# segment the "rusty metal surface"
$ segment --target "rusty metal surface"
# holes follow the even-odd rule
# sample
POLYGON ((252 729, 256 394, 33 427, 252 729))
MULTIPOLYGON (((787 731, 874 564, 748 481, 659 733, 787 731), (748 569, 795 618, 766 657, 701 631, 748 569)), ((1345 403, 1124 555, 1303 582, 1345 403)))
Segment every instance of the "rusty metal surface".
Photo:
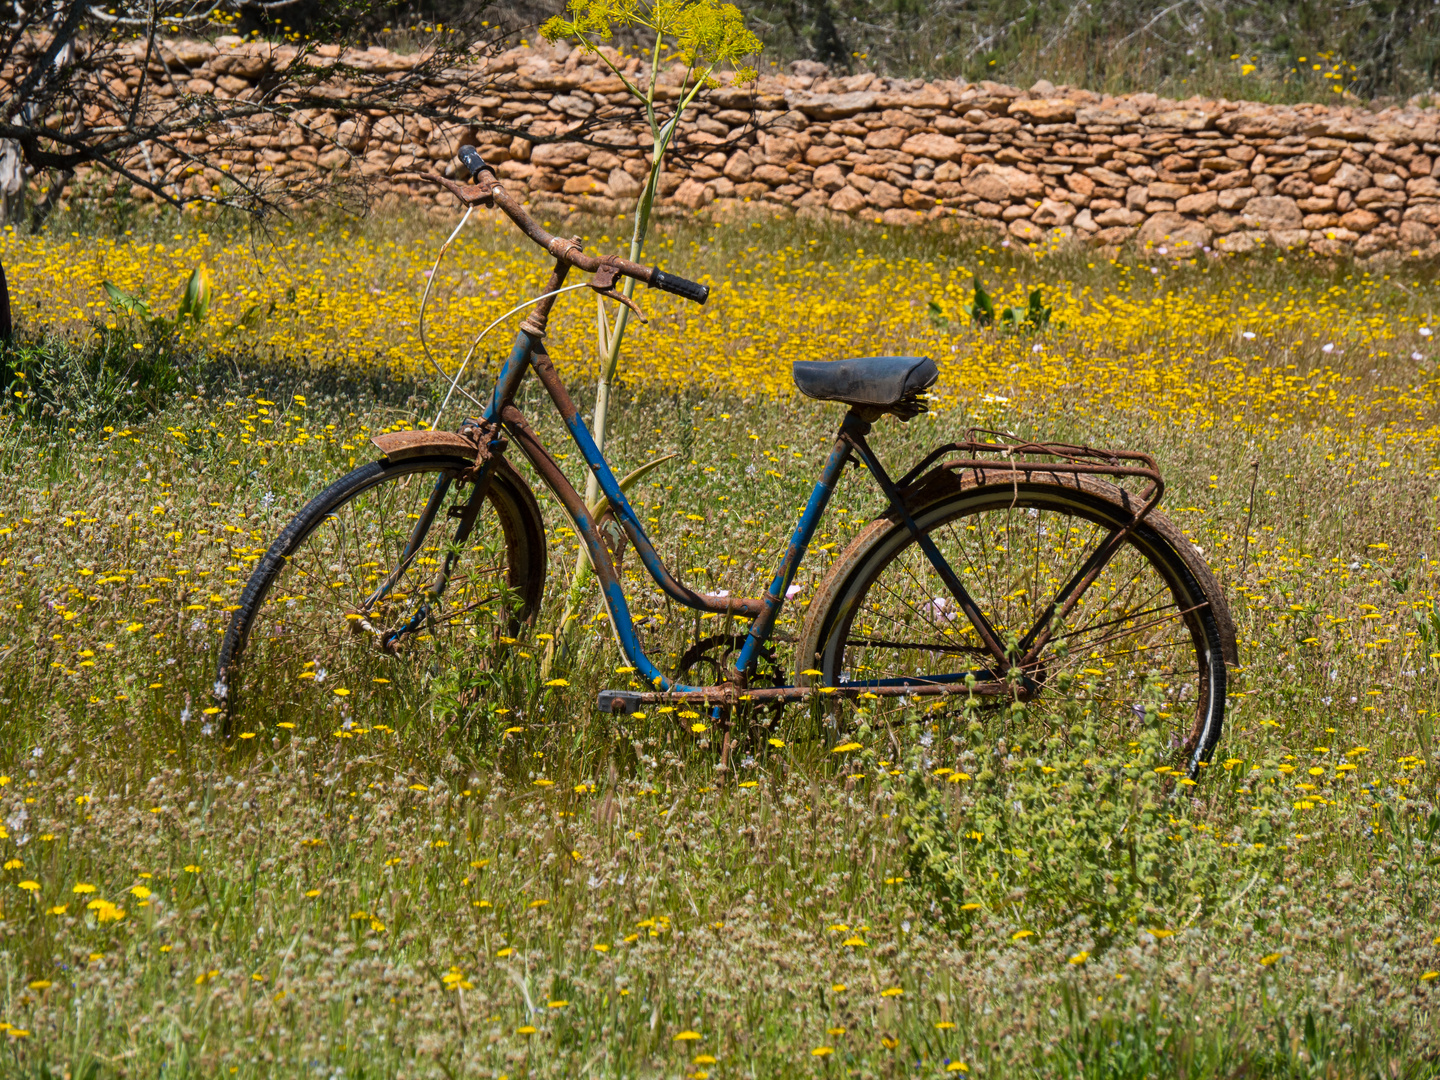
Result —
MULTIPOLYGON (((643 533, 633 530, 630 522, 616 515, 639 556, 662 590, 677 602, 697 610, 752 618, 765 609, 763 599, 698 593, 677 580, 669 572, 643 533)), ((599 546, 605 548, 608 562, 609 545, 589 516, 583 501, 515 406, 506 405, 502 415, 503 423, 515 436, 523 451, 548 484, 563 484, 565 488, 557 488, 557 494, 577 523, 577 530, 585 540, 590 534, 586 530, 594 530, 599 546), (580 529, 577 508, 588 524, 580 529), (565 489, 574 495, 576 506, 571 504, 565 489)), ((537 345, 531 364, 568 428, 573 432, 584 424, 579 411, 547 353, 537 345)), ((618 586, 619 579, 613 563, 607 568, 618 586)))
POLYGON ((862 685, 831 687, 794 686, 744 689, 727 684, 689 692, 653 692, 626 694, 625 701, 640 706, 722 706, 731 707, 741 704, 789 703, 815 699, 836 698, 854 700, 868 695, 875 698, 950 697, 973 694, 978 697, 1014 696, 1018 701, 1023 696, 1018 685, 999 680, 975 683, 971 688, 962 683, 917 683, 904 686, 866 686, 862 685))
POLYGON ((476 453, 476 443, 462 435, 452 432, 414 430, 387 433, 372 437, 371 441, 388 460, 397 461, 426 456, 455 456, 473 459, 476 453))

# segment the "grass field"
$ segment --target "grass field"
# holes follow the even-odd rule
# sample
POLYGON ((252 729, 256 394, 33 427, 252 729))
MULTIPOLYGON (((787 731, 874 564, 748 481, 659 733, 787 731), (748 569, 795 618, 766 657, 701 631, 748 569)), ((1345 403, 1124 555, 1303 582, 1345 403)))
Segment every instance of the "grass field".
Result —
MULTIPOLYGON (((943 372, 934 413, 878 426, 874 444, 897 467, 973 425, 1153 452, 1169 481, 1163 510, 1201 547, 1231 598, 1243 660, 1217 759, 1193 788, 1155 774, 1165 750, 1149 727, 1127 746, 1094 742, 1101 720, 1082 693, 1000 720, 889 705, 792 706, 774 736, 723 770, 717 745, 665 715, 623 722, 591 711, 621 660, 592 600, 547 686, 539 667, 560 609, 575 544, 550 498, 550 589, 536 628, 484 671, 438 670, 422 694, 316 685, 309 719, 222 742, 209 696, 219 635, 252 564, 306 497, 372 455, 368 436, 430 418, 436 399, 417 359, 416 301, 443 231, 412 220, 349 227, 314 222, 267 243, 190 228, 0 240, 24 339, 7 353, 0 437, 0 1062, 14 1076, 901 1076, 1431 1076, 1440 1065, 1435 720, 1440 714, 1440 535, 1435 284, 1428 271, 1333 268, 1295 259, 1115 264, 1080 251, 1035 255, 944 236, 773 224, 673 228, 651 253, 663 266, 717 286, 703 311, 641 290, 650 325, 632 336, 612 456, 623 469, 675 452, 638 492, 667 560, 687 581, 758 595, 841 416, 789 390, 789 361, 898 351, 935 355, 943 372), (173 337, 109 310, 99 281, 149 293, 164 314, 197 263, 211 267, 218 299, 204 328, 173 337), (1056 309, 1049 331, 1012 337, 972 329, 961 312, 975 274, 1010 304, 1038 285, 1056 309), (1038 714, 1066 717, 1067 738, 1037 739, 1038 714)), ((542 262, 484 221, 437 274, 430 344, 445 363, 539 280, 542 262)), ((861 474, 848 474, 781 628, 793 626, 830 562, 881 503, 861 474)), ((549 346, 582 395, 593 370, 594 301, 566 296, 549 346)), ((545 437, 560 439, 533 386, 525 400, 545 437)), ((664 648, 711 629, 680 621, 664 648)))

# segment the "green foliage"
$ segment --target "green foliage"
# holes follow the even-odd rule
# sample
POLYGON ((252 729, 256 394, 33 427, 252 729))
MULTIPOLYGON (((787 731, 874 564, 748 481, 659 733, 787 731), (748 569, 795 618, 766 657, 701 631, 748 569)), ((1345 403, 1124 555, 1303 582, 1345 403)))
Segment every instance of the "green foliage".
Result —
POLYGON ((106 279, 102 284, 111 305, 118 312, 134 317, 153 330, 166 331, 177 330, 183 327, 192 328, 205 321, 208 314, 213 292, 208 273, 204 267, 197 267, 190 274, 185 284, 174 318, 168 318, 153 311, 143 294, 130 294, 106 279))
MULTIPOLYGON (((1050 327, 1053 306, 1043 304, 1041 289, 1037 287, 1030 292, 1027 306, 1006 306, 998 310, 977 276, 974 281, 974 297, 972 303, 962 306, 975 328, 997 327, 1003 332, 1014 334, 1043 332, 1050 327)), ((954 332, 955 328, 949 318, 945 316, 941 305, 932 300, 928 305, 928 318, 932 325, 944 332, 954 332)))
POLYGON ((1018 702, 1011 704, 1008 729, 982 725, 973 703, 966 710, 968 733, 981 739, 960 756, 966 772, 932 776, 920 715, 912 715, 903 742, 907 748, 894 794, 907 843, 912 887, 934 901, 952 926, 960 922, 966 908, 1009 918, 1018 928, 1042 933, 1078 919, 1099 947, 1133 942, 1140 931, 1165 936, 1200 918, 1212 918, 1230 903, 1245 912, 1262 903, 1280 878, 1284 839, 1276 824, 1286 814, 1273 765, 1246 774, 1250 807, 1245 842, 1226 845, 1194 817, 1188 794, 1196 785, 1173 769, 1176 759, 1153 699, 1136 706, 1135 729, 1127 733, 1112 714, 1113 704, 1093 700, 1079 688, 1042 712, 1018 702))
MULTIPOLYGON (((128 293, 106 279, 102 284, 112 308, 121 313, 136 319, 152 333, 166 334, 195 329, 207 320, 213 296, 213 287, 207 270, 202 266, 194 269, 187 279, 174 318, 168 318, 153 311, 143 293, 128 293)), ((245 310, 237 321, 224 331, 222 336, 227 337, 242 330, 252 329, 259 325, 266 313, 260 304, 253 304, 245 310)), ((270 314, 275 309, 271 303, 270 314)))
MULTIPOLYGON (((762 42, 745 25, 743 14, 733 5, 707 0, 569 0, 570 20, 558 15, 545 22, 540 32, 548 40, 576 37, 588 51, 596 52, 595 41, 610 41, 617 30, 645 28, 672 45, 676 56, 691 70, 706 68, 704 79, 717 64, 734 64, 760 51, 762 42)), ((737 82, 754 79, 754 69, 744 68, 736 71, 737 82)), ((643 97, 628 81, 631 91, 643 97)))
POLYGON ((1038 287, 1029 294, 1027 307, 1013 306, 1004 308, 1001 312, 999 321, 1001 328, 1016 332, 1038 333, 1049 327, 1053 307, 1042 304, 1041 291, 1038 287))
POLYGON ((1105 92, 1150 92, 1180 100, 1195 94, 1236 99, 1350 103, 1337 90, 1369 96, 1400 97, 1430 91, 1435 85, 1434 41, 1440 26, 1440 11, 1427 0, 1401 0, 1349 5, 1273 0, 1220 0, 1200 6, 1148 0, 1117 0, 1083 7, 1060 0, 914 0, 878 5, 871 0, 746 0, 744 11, 759 25, 770 27, 766 41, 776 60, 798 57, 823 60, 839 74, 865 69, 894 76, 957 77, 972 81, 990 79, 1028 88, 1038 79, 1105 92))
POLYGON ((974 280, 974 298, 972 303, 963 308, 976 327, 988 327, 993 325, 995 321, 995 308, 992 300, 982 285, 977 275, 974 280))
MULTIPOLYGON (((762 49, 760 40, 746 28, 739 9, 713 0, 569 0, 570 20, 557 15, 541 26, 541 34, 550 41, 566 37, 577 37, 583 48, 600 58, 644 106, 653 142, 648 174, 636 204, 629 259, 639 261, 647 237, 666 155, 681 117, 702 91, 718 84, 712 74, 719 64, 733 65, 762 49), (597 41, 609 40, 617 29, 632 30, 638 27, 654 33, 647 85, 640 87, 598 47, 597 41), (661 70, 662 52, 668 48, 687 66, 669 121, 662 122, 656 108, 655 92, 661 70)), ((629 312, 621 307, 612 326, 607 318, 602 300, 597 296, 597 325, 600 368, 592 430, 597 446, 604 450, 611 386, 617 370, 629 312)), ((577 616, 590 568, 583 548, 577 555, 567 607, 557 627, 557 638, 577 616)), ((598 480, 593 473, 587 478, 586 503, 599 506, 598 480)), ((752 67, 735 67, 734 82, 754 81, 756 74, 752 67)), ((628 278, 623 285, 624 297, 634 296, 634 281, 628 278)), ((556 646, 553 640, 546 654, 547 671, 556 646)))
POLYGON ((163 325, 144 323, 137 327, 100 328, 84 343, 52 336, 18 337, 0 350, 0 380, 7 408, 27 421, 47 426, 87 427, 111 421, 124 421, 156 411, 199 370, 201 354, 163 325))

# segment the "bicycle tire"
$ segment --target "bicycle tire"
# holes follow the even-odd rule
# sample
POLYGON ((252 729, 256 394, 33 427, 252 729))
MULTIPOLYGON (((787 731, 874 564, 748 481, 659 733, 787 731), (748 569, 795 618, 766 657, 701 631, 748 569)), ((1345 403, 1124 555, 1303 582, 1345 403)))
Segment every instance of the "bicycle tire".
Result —
MULTIPOLYGON (((434 456, 393 462, 382 460, 359 467, 318 493, 284 528, 259 561, 241 595, 220 647, 214 696, 226 706, 227 724, 256 680, 242 678, 248 668, 291 664, 310 654, 312 676, 306 680, 304 671, 283 671, 264 696, 267 711, 277 714, 295 706, 307 712, 326 697, 310 695, 309 710, 296 684, 322 685, 329 674, 331 688, 354 692, 354 687, 340 685, 339 656, 349 657, 351 639, 364 636, 340 631, 356 621, 322 580, 315 606, 324 608, 323 629, 311 643, 300 639, 301 630, 292 631, 284 649, 262 649, 272 655, 247 657, 246 651, 275 587, 289 571, 305 573, 305 547, 348 509, 359 536, 360 522, 375 523, 382 499, 361 499, 390 490, 398 507, 408 495, 423 498, 441 476, 457 477, 473 463, 461 458, 434 456)), ((500 598, 492 607, 479 602, 469 609, 486 616, 491 635, 512 638, 536 616, 548 568, 544 522, 532 490, 503 459, 495 464, 485 508, 479 513, 465 552, 469 555, 488 542, 495 564, 477 568, 505 576, 500 598)), ((418 515, 407 512, 403 529, 387 533, 382 525, 371 524, 368 543, 372 549, 394 540, 418 515)), ((359 561, 351 570, 373 569, 356 582, 352 595, 361 596, 378 576, 377 560, 359 561)), ((431 554, 453 529, 442 507, 425 539, 437 538, 431 554)), ((457 506, 469 499, 469 486, 453 482, 446 503, 457 506)), ((302 591, 315 588, 313 580, 295 596, 279 595, 291 608, 311 598, 302 591)), ((453 627, 460 619, 444 611, 431 625, 453 627)), ((291 612, 280 616, 295 624, 302 617, 291 612)), ((327 562, 325 570, 344 573, 342 566, 327 562)), ((415 559, 427 567, 439 560, 415 559)), ((371 677, 371 682, 390 677, 388 673, 371 677)), ((416 579, 427 571, 416 565, 416 579)), ((267 640, 272 647, 283 634, 267 640)), ((441 602, 454 595, 453 586, 441 602)))
MULTIPOLYGON (((1160 715, 1171 722, 1171 744, 1185 759, 1191 776, 1211 757, 1223 729, 1228 666, 1237 664, 1234 627, 1221 590, 1199 552, 1170 521, 1154 511, 1132 533, 1055 637, 1065 648, 1047 646, 1040 693, 1053 689, 1062 671, 1091 672, 1092 687, 1102 680, 1117 703, 1134 705, 1134 681, 1163 661, 1173 662, 1160 715), (1128 615, 1121 607, 1125 594, 1139 597, 1138 609, 1128 615), (1168 641, 1145 644, 1141 632, 1168 635, 1168 641), (1193 693, 1193 720, 1179 711, 1193 693), (1107 653, 1085 648, 1087 632, 1107 653), (1125 652, 1126 635, 1135 636, 1133 654, 1125 652)), ((1136 497, 1110 482, 1080 475, 1057 480, 986 482, 968 475, 937 496, 909 509, 918 527, 936 542, 997 631, 1025 632, 1103 532, 1132 521, 1136 497), (1012 572, 1027 564, 1032 584, 1043 576, 1049 589, 1021 585, 1012 572), (955 524, 963 523, 964 539, 957 539, 955 524), (1048 527, 1065 521, 1063 534, 1048 527)), ((806 614, 796 655, 798 683, 835 686, 895 677, 938 680, 966 669, 957 659, 967 654, 983 665, 979 639, 901 521, 882 516, 861 532, 828 572, 806 614), (877 628, 882 619, 889 626, 905 626, 920 641, 894 641, 877 628), (954 671, 885 671, 884 666, 924 665, 928 655, 930 667, 949 665, 954 671), (869 597, 888 574, 896 582, 869 597)))

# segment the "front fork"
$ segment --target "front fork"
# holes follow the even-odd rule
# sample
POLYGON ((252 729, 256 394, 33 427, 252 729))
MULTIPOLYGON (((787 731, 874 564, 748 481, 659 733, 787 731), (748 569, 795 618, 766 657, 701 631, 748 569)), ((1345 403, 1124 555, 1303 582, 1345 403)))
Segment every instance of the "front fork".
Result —
MULTIPOLYGON (((417 604, 409 619, 400 627, 381 633, 381 650, 392 651, 405 636, 416 631, 428 618, 445 591, 462 547, 470 535, 487 496, 499 448, 498 441, 491 444, 491 452, 485 459, 474 480, 471 497, 463 506, 452 508, 449 516, 458 517, 458 525, 441 566, 422 591, 417 604)), ((451 476, 443 475, 437 479, 426 505, 413 529, 397 566, 365 601, 361 611, 362 616, 388 595, 417 557, 455 481, 451 476)))

